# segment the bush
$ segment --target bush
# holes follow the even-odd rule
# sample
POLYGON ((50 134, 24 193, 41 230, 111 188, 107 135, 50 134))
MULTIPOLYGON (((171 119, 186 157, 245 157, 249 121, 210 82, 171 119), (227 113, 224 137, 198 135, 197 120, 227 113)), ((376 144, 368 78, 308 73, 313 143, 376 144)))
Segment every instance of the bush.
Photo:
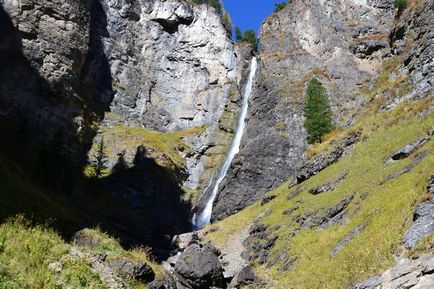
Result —
POLYGON ((395 0, 394 3, 396 7, 400 8, 404 8, 406 6, 407 2, 406 0, 395 0))
POLYGON ((275 13, 280 11, 284 9, 288 3, 289 2, 281 2, 279 3, 275 3, 275 7, 274 11, 275 13))
POLYGON ((304 123, 304 126, 308 134, 307 138, 307 142, 310 144, 317 142, 321 142, 324 135, 332 131, 333 127, 332 122, 332 114, 327 95, 325 90, 321 84, 317 79, 313 78, 308 84, 306 93, 306 97, 303 109, 304 115, 306 119, 304 123))

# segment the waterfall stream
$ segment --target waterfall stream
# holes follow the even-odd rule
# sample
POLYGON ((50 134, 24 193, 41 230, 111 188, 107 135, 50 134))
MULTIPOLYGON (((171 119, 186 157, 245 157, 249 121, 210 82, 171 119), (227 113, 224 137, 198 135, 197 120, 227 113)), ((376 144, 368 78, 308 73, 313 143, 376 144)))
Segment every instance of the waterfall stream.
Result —
POLYGON ((257 68, 257 60, 254 56, 251 61, 250 71, 247 82, 242 97, 242 105, 237 124, 236 130, 230 147, 223 164, 217 173, 217 179, 211 178, 210 183, 204 191, 204 196, 212 187, 212 192, 206 202, 205 206, 202 211, 197 214, 194 214, 192 221, 195 230, 203 228, 205 225, 210 223, 214 201, 217 196, 220 184, 224 179, 235 156, 238 153, 245 127, 245 121, 248 109, 248 103, 252 90, 254 78, 257 68))

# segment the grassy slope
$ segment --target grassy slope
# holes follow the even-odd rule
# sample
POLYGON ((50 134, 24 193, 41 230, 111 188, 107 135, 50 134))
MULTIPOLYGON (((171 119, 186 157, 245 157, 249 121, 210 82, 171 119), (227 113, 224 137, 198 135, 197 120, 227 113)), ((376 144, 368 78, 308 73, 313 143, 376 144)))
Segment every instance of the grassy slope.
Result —
MULTIPOLYGON (((385 167, 384 162, 393 152, 427 133, 432 128, 434 121, 434 114, 419 116, 419 112, 433 102, 432 98, 410 103, 404 103, 393 111, 373 112, 378 105, 375 101, 370 109, 361 116, 357 124, 346 131, 336 134, 341 135, 353 130, 362 131, 362 140, 352 153, 305 182, 291 189, 285 184, 270 193, 278 197, 263 208, 257 203, 229 218, 211 226, 208 238, 223 247, 229 235, 235 235, 243 228, 247 227, 256 219, 261 218, 260 222, 268 225, 272 233, 280 237, 270 255, 270 260, 281 258, 271 269, 259 265, 258 270, 276 288, 346 288, 355 282, 359 281, 383 270, 394 263, 394 254, 401 250, 400 243, 403 232, 409 225, 416 202, 426 196, 426 185, 434 165, 434 140, 430 141, 417 151, 428 151, 428 156, 408 173, 380 185, 386 176, 409 164, 416 154, 385 167), (303 229, 293 236, 293 232, 300 228, 293 220, 295 216, 338 204, 344 196, 355 195, 346 214, 347 222, 343 225, 336 225, 323 229, 303 229), (316 196, 308 193, 309 189, 337 178, 345 173, 349 173, 343 183, 337 189, 316 196), (359 225, 364 225, 365 229, 350 242, 334 257, 329 251, 348 233, 359 225), (292 257, 298 258, 292 270, 285 272, 278 271, 285 260, 292 257), (304 188, 302 193, 292 200, 287 201, 287 195, 300 186, 304 188), (296 205, 300 208, 288 216, 282 215, 285 210, 296 205), (363 200, 360 196, 368 192, 367 198, 363 200), (272 212, 262 218, 266 211, 272 212)), ((328 149, 329 144, 325 143, 311 150, 318 153, 328 149)))
MULTIPOLYGON (((0 288, 51 288, 63 288, 57 286, 58 281, 76 288, 104 288, 98 276, 92 272, 88 262, 84 258, 75 260, 65 257, 71 245, 67 243, 53 230, 45 226, 35 225, 35 223, 56 225, 61 227, 76 228, 83 218, 98 221, 107 208, 115 208, 125 211, 124 204, 119 203, 113 204, 110 199, 100 194, 83 196, 84 202, 78 202, 76 198, 67 194, 53 192, 34 183, 26 171, 11 159, 0 153, 0 220, 5 223, 0 224, 0 288), (60 275, 48 269, 47 264, 58 261, 63 264, 63 269, 60 275), (32 225, 22 217, 12 217, 18 214, 25 214, 27 218, 32 219, 32 225)), ((181 139, 186 136, 201 133, 204 128, 195 128, 171 134, 164 134, 143 129, 135 128, 114 127, 111 131, 105 131, 107 137, 120 138, 123 142, 116 142, 119 150, 112 153, 116 156, 126 146, 134 149, 141 145, 151 148, 157 153, 169 160, 169 166, 184 166, 184 161, 180 155, 178 148, 189 149, 181 139)), ((154 269, 158 276, 161 271, 161 267, 150 261, 145 251, 136 249, 128 251, 124 250, 116 240, 97 230, 88 231, 101 241, 101 246, 94 251, 108 253, 108 258, 126 257, 130 259, 148 262, 154 269)), ((143 284, 131 282, 132 288, 146 288, 143 284)))
MULTIPOLYGON (((86 288, 90 289, 105 288, 96 272, 91 269, 89 261, 86 257, 72 257, 68 253, 72 245, 65 243, 58 234, 44 226, 32 226, 25 221, 23 217, 18 217, 13 220, 11 219, 0 225, 0 288, 5 289, 42 288, 46 289, 61 288, 67 285, 71 288, 86 288), (60 262, 62 269, 59 273, 49 269, 48 265, 55 262, 60 262)), ((105 252, 108 259, 125 258, 132 260, 145 262, 151 265, 158 277, 163 270, 158 265, 150 261, 145 250, 136 249, 127 251, 122 248, 117 241, 99 230, 86 229, 87 233, 99 244, 91 253, 105 252)), ((133 289, 145 289, 146 285, 130 280, 125 280, 133 289)), ((83 253, 90 253, 88 248, 79 248, 83 253)))

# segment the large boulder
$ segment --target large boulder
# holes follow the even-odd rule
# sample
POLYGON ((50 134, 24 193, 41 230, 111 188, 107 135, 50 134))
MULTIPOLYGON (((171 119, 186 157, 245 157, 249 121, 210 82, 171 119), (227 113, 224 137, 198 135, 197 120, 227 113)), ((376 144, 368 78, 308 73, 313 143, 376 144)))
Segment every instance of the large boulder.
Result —
POLYGON ((211 245, 202 246, 198 244, 191 244, 180 256, 175 265, 175 271, 178 276, 178 281, 183 284, 187 288, 208 288, 213 287, 222 288, 224 284, 223 268, 218 258, 219 251, 211 245))

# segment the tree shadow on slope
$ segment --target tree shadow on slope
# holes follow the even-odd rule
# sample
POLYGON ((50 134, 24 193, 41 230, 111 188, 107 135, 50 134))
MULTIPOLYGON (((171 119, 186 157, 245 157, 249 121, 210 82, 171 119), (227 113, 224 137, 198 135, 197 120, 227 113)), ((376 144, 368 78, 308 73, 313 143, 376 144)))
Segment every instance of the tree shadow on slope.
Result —
POLYGON ((165 253, 170 247, 171 239, 174 235, 190 231, 191 203, 182 200, 183 193, 179 177, 182 173, 169 169, 158 164, 154 159, 147 157, 145 147, 139 146, 136 151, 133 166, 129 167, 121 153, 112 174, 97 181, 97 186, 101 190, 100 194, 108 194, 126 207, 127 211, 118 211, 119 207, 111 208, 113 211, 107 219, 108 223, 100 225, 103 229, 119 237, 124 244, 128 246, 140 245, 144 243, 152 247, 157 258, 162 259, 167 257, 165 253), (123 228, 118 228, 115 232, 111 229, 124 224, 129 224, 123 228))

